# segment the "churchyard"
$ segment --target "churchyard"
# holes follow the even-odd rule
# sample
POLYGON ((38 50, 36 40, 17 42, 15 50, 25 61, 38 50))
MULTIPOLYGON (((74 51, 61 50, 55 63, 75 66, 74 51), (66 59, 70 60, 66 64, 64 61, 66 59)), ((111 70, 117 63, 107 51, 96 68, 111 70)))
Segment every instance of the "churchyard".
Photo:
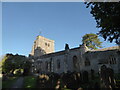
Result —
MULTIPOLYGON (((2 82, 2 90, 15 89, 35 89, 66 90, 86 90, 93 89, 98 90, 109 89, 111 90, 115 88, 120 89, 120 21, 120 3, 106 3, 84 2, 86 8, 92 8, 88 11, 82 7, 81 9, 76 5, 80 5, 73 3, 67 6, 66 2, 58 5, 55 3, 52 8, 43 3, 39 6, 34 3, 28 6, 32 6, 33 4, 34 8, 33 10, 31 7, 28 8, 26 3, 22 3, 21 9, 15 6, 20 6, 19 4, 15 5, 11 5, 3 4, 4 12, 5 17, 3 17, 3 20, 8 20, 12 19, 12 22, 16 19, 16 23, 5 21, 6 25, 3 25, 4 31, 3 36, 7 36, 7 39, 2 38, 6 43, 4 54, 7 53, 3 58, 0 63, 0 71, 3 75, 0 75, 0 79, 2 82), (83 43, 77 47, 71 49, 67 43, 64 50, 58 52, 54 52, 54 40, 51 40, 40 35, 37 36, 32 47, 32 49, 28 56, 28 57, 21 55, 15 54, 17 55, 10 54, 7 52, 15 51, 11 53, 26 51, 21 53, 28 53, 27 50, 29 51, 28 47, 33 39, 32 35, 36 34, 33 32, 39 32, 34 30, 34 28, 38 29, 43 27, 43 30, 47 32, 48 37, 51 37, 58 41, 57 45, 61 45, 70 41, 70 43, 77 45, 78 41, 79 41, 81 36, 82 36, 81 32, 85 32, 82 41, 78 44, 83 43), (110 43, 114 42, 118 46, 107 48, 101 46, 102 41, 99 40, 98 36, 102 36, 105 41, 109 41, 110 43), (90 12, 96 22, 96 26, 95 28, 91 18, 87 18, 90 12), (12 15, 9 13, 15 13, 11 16, 15 18, 8 17, 12 15), (91 30, 96 30, 96 28, 99 28, 97 32, 91 30), (62 13, 56 12, 62 10, 62 13), (21 28, 21 25, 25 25, 23 28, 21 28), (49 9, 41 9, 45 7, 49 9), (81 12, 80 16, 77 12, 81 12), (22 18, 18 15, 22 15, 23 14, 22 18), (47 29, 45 29, 46 25, 47 24, 47 29), (47 11, 49 13, 43 13, 47 11), (59 43, 62 41, 63 39, 63 43, 59 43), (57 7, 62 9, 57 9, 57 7), (48 29, 50 32, 46 31, 48 29), (27 43, 27 44, 22 43, 24 42, 27 43), (60 30, 60 32, 55 32, 58 31, 60 30), (51 32, 54 32, 53 35, 51 32), (67 26, 69 27, 67 30, 67 26), (86 32, 89 34, 85 34, 86 32), (52 9, 55 8, 56 10, 52 9), (79 17, 75 16, 78 15, 79 17), (92 33, 95 32, 96 34, 92 33), (15 43, 11 42, 14 41, 15 43), (60 5, 62 6, 58 7, 60 5), (34 20, 33 18, 34 15, 34 20), (27 34, 27 39, 26 37, 27 34)), ((110 46, 106 43, 106 47, 110 46)))

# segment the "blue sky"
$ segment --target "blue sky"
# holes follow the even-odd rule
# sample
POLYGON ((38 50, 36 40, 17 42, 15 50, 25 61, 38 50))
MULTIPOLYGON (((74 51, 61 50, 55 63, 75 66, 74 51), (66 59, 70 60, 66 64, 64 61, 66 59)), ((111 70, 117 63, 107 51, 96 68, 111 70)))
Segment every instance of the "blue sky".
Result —
MULTIPOLYGON (((58 3, 52 2, 46 3, 48 2, 42 3, 44 2, 34 2, 27 3, 23 2, 15 3, 11 2, 7 2, 2 4, 2 16, 3 20, 2 21, 2 38, 3 50, 2 54, 11 53, 16 54, 16 53, 20 54, 25 55, 27 56, 31 51, 33 43, 40 31, 43 33, 41 35, 45 37, 50 39, 55 40, 55 51, 59 51, 64 50, 64 47, 65 43, 68 43, 71 49, 72 48, 80 46, 78 45, 83 43, 80 41, 82 40, 82 36, 86 34, 87 33, 96 33, 100 30, 97 28, 96 27, 96 23, 94 19, 90 13, 90 9, 86 8, 86 5, 82 2, 75 2, 77 3, 69 2, 64 3, 60 2, 58 3)), ((116 45, 114 43, 110 43, 106 41, 107 42, 103 42, 103 47, 107 47, 114 46, 116 45)), ((101 41, 105 41, 101 38, 100 37, 101 41)))

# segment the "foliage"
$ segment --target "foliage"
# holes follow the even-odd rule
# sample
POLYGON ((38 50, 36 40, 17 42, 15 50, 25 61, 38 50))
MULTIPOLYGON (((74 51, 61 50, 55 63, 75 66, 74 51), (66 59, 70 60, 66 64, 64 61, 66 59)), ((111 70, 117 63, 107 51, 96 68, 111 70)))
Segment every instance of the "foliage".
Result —
POLYGON ((15 69, 13 73, 18 76, 22 74, 23 73, 23 69, 15 69))
POLYGON ((25 76, 24 81, 24 88, 36 88, 36 86, 37 78, 34 76, 25 76))
POLYGON ((97 35, 92 33, 89 34, 87 34, 82 37, 82 42, 86 44, 86 46, 90 49, 97 49, 98 47, 101 48, 102 46, 101 47, 102 41, 101 43, 97 35))
POLYGON ((11 60, 13 56, 12 54, 8 54, 5 56, 4 57, 2 60, 2 72, 7 73, 11 71, 11 70, 14 66, 11 62, 10 58, 11 60))
POLYGON ((26 57, 21 55, 15 54, 17 55, 7 54, 6 54, 2 60, 1 64, 2 62, 2 72, 6 73, 7 74, 11 74, 9 73, 13 74, 13 72, 17 69, 24 69, 26 67, 26 63, 24 63, 28 61, 26 57))
POLYGON ((24 61, 23 67, 24 71, 23 75, 28 75, 30 71, 30 68, 32 63, 28 60, 25 62, 24 61))
POLYGON ((104 39, 110 41, 111 43, 114 39, 115 41, 119 46, 120 44, 120 2, 112 2, 114 3, 108 2, 91 2, 89 3, 85 3, 87 4, 87 8, 90 7, 91 7, 91 12, 90 12, 93 16, 95 19, 97 23, 97 27, 101 29, 98 34, 104 38, 104 39))

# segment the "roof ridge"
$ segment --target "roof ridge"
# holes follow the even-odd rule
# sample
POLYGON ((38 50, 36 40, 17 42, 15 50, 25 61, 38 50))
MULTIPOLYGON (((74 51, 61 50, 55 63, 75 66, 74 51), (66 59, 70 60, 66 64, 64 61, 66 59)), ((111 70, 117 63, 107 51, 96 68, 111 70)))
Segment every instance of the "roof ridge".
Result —
POLYGON ((111 50, 118 49, 118 46, 111 46, 113 47, 101 48, 103 49, 90 50, 93 51, 100 51, 111 50))

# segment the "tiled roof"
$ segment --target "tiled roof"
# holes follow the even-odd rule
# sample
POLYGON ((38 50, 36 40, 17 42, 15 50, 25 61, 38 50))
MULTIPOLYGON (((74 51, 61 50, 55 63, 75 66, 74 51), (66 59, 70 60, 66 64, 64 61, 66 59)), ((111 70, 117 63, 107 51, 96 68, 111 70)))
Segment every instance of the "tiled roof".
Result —
MULTIPOLYGON (((52 57, 60 55, 63 55, 67 52, 65 50, 61 51, 60 51, 52 53, 46 54, 39 57, 42 58, 46 58, 51 56, 52 57)), ((74 48, 68 50, 71 51, 79 49, 81 47, 78 47, 74 48)))
POLYGON ((111 50, 115 50, 119 49, 119 46, 112 46, 114 47, 110 47, 101 49, 91 50, 92 51, 104 51, 111 50))
MULTIPOLYGON (((67 52, 64 50, 62 51, 60 51, 47 54, 41 56, 38 58, 45 58, 52 57, 60 55, 63 55, 67 52)), ((113 46, 115 47, 110 47, 106 48, 93 50, 89 50, 89 52, 94 52, 105 51, 112 50, 116 50, 120 47, 117 46, 113 46)), ((77 50, 81 47, 77 47, 75 48, 69 49, 69 51, 77 50)))

